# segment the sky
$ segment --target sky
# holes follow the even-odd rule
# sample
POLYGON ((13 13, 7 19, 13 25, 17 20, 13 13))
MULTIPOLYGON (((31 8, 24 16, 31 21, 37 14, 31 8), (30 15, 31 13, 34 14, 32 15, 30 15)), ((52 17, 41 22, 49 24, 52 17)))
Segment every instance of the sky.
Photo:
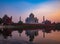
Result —
POLYGON ((0 15, 1 19, 6 13, 9 17, 12 16, 14 18, 12 19, 14 22, 18 22, 19 20, 20 15, 21 17, 21 19, 24 23, 25 21, 25 20, 28 16, 29 18, 30 13, 33 13, 35 16, 36 17, 39 19, 39 23, 41 23, 43 21, 43 17, 44 15, 46 20, 47 19, 51 21, 52 22, 60 22, 60 0, 0 0, 0 15))

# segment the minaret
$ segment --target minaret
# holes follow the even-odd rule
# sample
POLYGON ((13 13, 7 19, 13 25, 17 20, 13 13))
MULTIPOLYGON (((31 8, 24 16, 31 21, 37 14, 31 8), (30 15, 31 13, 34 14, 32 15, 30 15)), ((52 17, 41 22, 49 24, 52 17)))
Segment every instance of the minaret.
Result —
MULTIPOLYGON (((45 38, 45 29, 41 30, 43 31, 43 38, 45 38)), ((43 16, 43 24, 45 24, 45 16, 43 16)))
POLYGON ((21 15, 19 19, 21 22, 21 15))
POLYGON ((43 24, 45 24, 45 16, 43 16, 43 24))
POLYGON ((43 16, 43 23, 45 20, 45 16, 43 16))

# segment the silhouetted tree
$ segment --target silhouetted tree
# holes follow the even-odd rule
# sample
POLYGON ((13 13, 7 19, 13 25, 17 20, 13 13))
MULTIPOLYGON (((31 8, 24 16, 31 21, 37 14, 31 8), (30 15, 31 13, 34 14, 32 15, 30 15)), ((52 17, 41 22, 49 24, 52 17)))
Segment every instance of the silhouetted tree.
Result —
POLYGON ((19 21, 18 24, 23 24, 23 22, 21 21, 19 21))
POLYGON ((60 30, 60 23, 57 23, 55 26, 55 28, 60 30))
POLYGON ((7 14, 5 14, 2 19, 3 20, 3 24, 6 25, 10 25, 12 22, 12 16, 10 17, 9 18, 7 14))
POLYGON ((2 19, 0 17, 0 25, 2 23, 2 19))

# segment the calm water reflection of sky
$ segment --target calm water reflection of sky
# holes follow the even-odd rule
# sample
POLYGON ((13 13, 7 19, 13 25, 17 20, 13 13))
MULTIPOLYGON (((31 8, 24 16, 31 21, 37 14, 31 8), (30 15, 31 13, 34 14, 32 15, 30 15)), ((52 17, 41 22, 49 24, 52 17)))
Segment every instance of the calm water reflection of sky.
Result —
MULTIPOLYGON (((0 34, 0 44, 60 44, 60 32, 56 31, 55 32, 51 31, 51 33, 45 33, 45 38, 43 38, 43 33, 42 30, 38 30, 38 34, 36 34, 36 36, 34 35, 34 32, 35 32, 34 30, 31 31, 31 30, 24 30, 22 33, 19 33, 18 31, 14 31, 12 32, 12 37, 8 36, 8 38, 6 39, 3 38, 2 34, 0 34), (30 38, 29 38, 29 36, 31 36, 31 38, 34 38, 32 42, 29 41, 30 38), (28 31, 30 31, 30 33, 28 34, 28 37, 26 33, 28 33, 28 31), (33 35, 35 36, 33 37, 33 35), (30 35, 30 34, 32 34, 30 35)), ((37 31, 37 30, 36 30, 37 31)))

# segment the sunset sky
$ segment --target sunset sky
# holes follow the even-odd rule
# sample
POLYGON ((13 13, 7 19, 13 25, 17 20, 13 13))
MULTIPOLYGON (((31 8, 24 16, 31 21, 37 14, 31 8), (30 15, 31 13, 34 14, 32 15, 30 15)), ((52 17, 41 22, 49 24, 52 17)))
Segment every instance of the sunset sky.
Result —
POLYGON ((12 19, 14 22, 18 22, 19 20, 20 15, 21 17, 23 22, 25 22, 25 19, 30 16, 28 15, 31 13, 33 13, 35 16, 36 17, 38 18, 40 23, 42 22, 42 17, 45 16, 45 18, 52 21, 53 22, 60 22, 60 0, 0 0, 0 15, 1 19, 4 15, 5 14, 6 14, 10 17, 11 16, 14 18, 12 19))

